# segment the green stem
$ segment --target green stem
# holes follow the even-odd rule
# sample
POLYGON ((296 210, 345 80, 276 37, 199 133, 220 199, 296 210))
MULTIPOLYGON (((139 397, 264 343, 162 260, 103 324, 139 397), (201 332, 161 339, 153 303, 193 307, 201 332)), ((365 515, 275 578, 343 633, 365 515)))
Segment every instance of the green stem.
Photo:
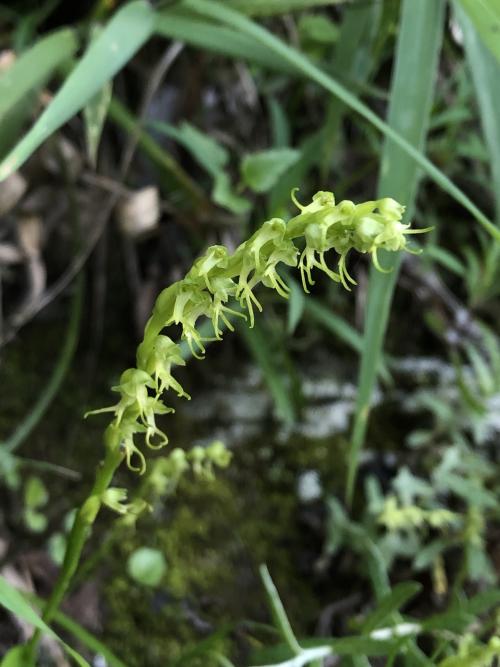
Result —
MULTIPOLYGON (((92 488, 87 498, 81 506, 77 513, 69 536, 64 559, 57 581, 43 611, 42 618, 48 624, 52 621, 69 587, 80 561, 83 548, 90 534, 92 526, 99 512, 102 502, 102 496, 110 484, 116 470, 124 458, 119 447, 113 446, 108 448, 104 461, 100 465, 92 488)), ((40 631, 37 629, 26 648, 26 665, 33 665, 40 636, 40 631)))

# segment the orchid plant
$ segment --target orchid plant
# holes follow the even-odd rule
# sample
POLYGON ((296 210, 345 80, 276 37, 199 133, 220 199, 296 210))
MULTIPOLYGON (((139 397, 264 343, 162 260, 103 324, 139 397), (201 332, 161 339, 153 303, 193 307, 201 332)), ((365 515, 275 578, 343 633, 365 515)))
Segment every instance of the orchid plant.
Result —
MULTIPOLYGON (((161 400, 165 390, 172 390, 180 397, 190 397, 172 373, 173 367, 184 365, 180 346, 162 332, 172 324, 181 325, 182 335, 195 358, 204 358, 205 342, 222 339, 222 323, 233 332, 232 317, 238 317, 248 321, 251 328, 254 324, 255 310, 262 311, 262 306, 255 292, 260 283, 287 299, 290 289, 278 270, 280 264, 299 268, 305 293, 313 283, 312 269, 318 269, 348 290, 356 283, 347 270, 347 258, 350 250, 370 255, 376 268, 382 271, 377 254, 379 250, 416 252, 408 246, 407 235, 424 232, 428 229, 412 229, 401 221, 405 208, 393 199, 387 198, 357 204, 347 200, 336 203, 333 192, 316 192, 308 206, 297 202, 294 190, 292 198, 300 212, 287 222, 279 217, 268 220, 231 255, 225 246, 217 245, 208 248, 205 254, 195 261, 185 278, 167 287, 158 297, 137 352, 137 366, 124 371, 117 386, 112 388, 120 397, 116 404, 92 413, 112 412, 114 417, 105 432, 105 458, 98 468, 91 492, 77 513, 72 528, 59 578, 43 613, 44 622, 51 622, 67 590, 78 565, 84 544, 100 509, 104 504, 120 514, 137 511, 133 504, 126 504, 126 490, 111 487, 114 473, 123 461, 135 472, 143 474, 147 466, 144 447, 157 450, 168 444, 168 439, 157 423, 157 417, 174 411, 161 400), (201 317, 210 318, 214 337, 207 339, 201 335, 197 327, 201 317), (332 250, 338 254, 336 271, 327 265, 325 255, 332 250)), ((207 448, 197 447, 182 456, 183 470, 189 463, 197 473, 228 465, 231 456, 220 443, 207 448)), ((36 632, 27 648, 28 658, 33 661, 38 640, 36 632)), ((170 454, 178 459, 180 449, 170 454)))

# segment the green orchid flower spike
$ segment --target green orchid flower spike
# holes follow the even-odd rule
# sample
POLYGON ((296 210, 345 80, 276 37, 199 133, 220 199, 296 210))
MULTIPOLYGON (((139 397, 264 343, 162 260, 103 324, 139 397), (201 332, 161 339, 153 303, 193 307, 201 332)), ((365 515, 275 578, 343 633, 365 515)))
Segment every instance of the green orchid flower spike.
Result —
MULTIPOLYGON (((279 270, 280 265, 299 268, 305 292, 314 283, 312 271, 317 268, 348 290, 356 283, 347 270, 346 261, 351 251, 370 255, 376 268, 381 270, 377 254, 379 250, 416 252, 407 245, 407 235, 429 231, 425 229, 413 230, 401 221, 405 208, 393 199, 385 198, 356 205, 351 201, 336 202, 332 192, 318 192, 306 206, 299 203, 292 191, 292 199, 301 212, 287 222, 278 218, 267 221, 231 255, 224 246, 212 246, 195 263, 184 279, 171 285, 160 293, 144 332, 144 338, 137 350, 136 368, 126 370, 113 390, 119 394, 118 403, 93 413, 111 412, 115 416, 105 431, 105 456, 97 470, 92 489, 75 516, 60 574, 43 612, 43 621, 50 623, 65 596, 79 562, 87 537, 101 507, 107 506, 132 525, 147 503, 140 500, 128 502, 125 489, 111 486, 114 474, 123 461, 135 472, 143 474, 146 468, 145 448, 156 449, 166 446, 168 439, 157 423, 157 417, 174 411, 161 400, 165 391, 172 389, 179 397, 190 397, 172 373, 174 367, 185 365, 178 345, 162 332, 171 324, 180 325, 184 339, 195 357, 204 358, 206 341, 196 328, 201 317, 212 321, 214 336, 208 340, 221 340, 222 323, 232 331, 231 316, 243 317, 253 327, 255 310, 262 311, 262 306, 255 293, 260 284, 287 299, 290 290, 279 270), (327 264, 326 254, 333 250, 338 255, 336 268, 327 264), (232 302, 239 302, 240 310, 233 308, 232 302)), ((230 453, 217 441, 208 447, 195 446, 188 452, 174 448, 168 457, 155 458, 146 482, 159 491, 173 489, 183 474, 189 469, 200 478, 210 479, 215 469, 229 465, 230 453)), ((40 632, 36 631, 26 647, 25 664, 33 665, 40 632)))
MULTIPOLYGON (((137 368, 125 370, 115 390, 121 398, 114 406, 95 412, 112 411, 115 418, 106 431, 106 447, 122 451, 129 468, 142 474, 146 468, 146 460, 142 448, 134 441, 140 436, 146 446, 153 449, 160 448, 168 443, 168 438, 157 425, 155 417, 174 411, 162 402, 161 397, 165 390, 173 390, 179 396, 189 399, 189 395, 172 375, 173 366, 184 365, 179 346, 161 332, 172 323, 182 327, 182 339, 186 340, 194 357, 204 358, 206 340, 220 340, 222 336, 221 321, 230 330, 234 330, 229 316, 237 316, 248 320, 250 328, 254 325, 255 310, 262 311, 262 306, 255 293, 256 288, 261 284, 287 299, 290 289, 279 272, 279 264, 299 268, 305 293, 313 283, 312 271, 317 268, 348 290, 357 283, 347 271, 346 260, 351 251, 370 255, 376 268, 382 271, 377 254, 379 250, 416 252, 407 246, 407 235, 429 231, 425 229, 412 229, 401 221, 405 207, 389 197, 356 205, 347 199, 336 204, 333 193, 319 191, 305 207, 297 201, 294 190, 292 199, 301 212, 288 222, 278 218, 267 221, 231 255, 223 245, 212 246, 195 263, 184 279, 165 289, 159 296, 137 352, 137 368), (197 328, 199 320, 204 317, 211 319, 215 336, 208 339, 202 337, 197 328), (337 266, 334 270, 327 265, 326 254, 332 250, 338 254, 337 266), (239 303, 242 313, 230 305, 233 301, 239 303)), ((192 462, 199 469, 198 451, 192 462)))

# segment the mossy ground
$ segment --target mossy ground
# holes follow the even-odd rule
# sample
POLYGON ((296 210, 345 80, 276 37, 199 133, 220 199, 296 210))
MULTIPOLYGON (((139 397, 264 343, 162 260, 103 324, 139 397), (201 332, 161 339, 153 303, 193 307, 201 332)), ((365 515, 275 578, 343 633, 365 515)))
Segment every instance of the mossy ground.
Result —
MULTIPOLYGON (((258 646, 259 640, 246 625, 246 621, 269 623, 270 617, 263 588, 258 575, 258 564, 267 563, 293 623, 299 633, 311 629, 322 601, 315 588, 313 565, 321 550, 321 538, 301 520, 301 508, 295 489, 298 472, 303 469, 301 459, 307 458, 308 467, 326 456, 326 443, 309 444, 309 453, 290 444, 279 447, 272 460, 262 460, 262 446, 255 441, 236 451, 230 470, 219 473, 214 481, 208 482, 186 478, 181 484, 175 497, 139 521, 135 532, 124 532, 106 559, 104 566, 111 575, 104 588, 106 606, 105 641, 122 656, 125 648, 129 665, 162 665, 222 628, 227 628, 227 637, 217 640, 220 651, 235 658, 236 664, 245 664, 242 654, 252 645, 258 646), (131 581, 124 564, 133 550, 144 544, 159 549, 166 555, 168 570, 161 585, 153 592, 131 581)), ((206 655, 199 664, 209 665, 206 655)))

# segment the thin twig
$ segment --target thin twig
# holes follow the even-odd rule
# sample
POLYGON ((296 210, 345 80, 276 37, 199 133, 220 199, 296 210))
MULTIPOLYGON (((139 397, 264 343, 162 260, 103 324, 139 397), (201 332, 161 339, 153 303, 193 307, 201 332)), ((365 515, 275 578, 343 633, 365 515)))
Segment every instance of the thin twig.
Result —
POLYGON ((177 58, 180 54, 184 47, 183 43, 175 41, 165 51, 162 57, 154 68, 145 88, 138 112, 138 120, 135 132, 129 135, 128 141, 121 160, 120 169, 120 177, 124 180, 132 161, 133 156, 137 148, 139 137, 139 131, 144 122, 149 107, 153 98, 167 73, 177 58))

